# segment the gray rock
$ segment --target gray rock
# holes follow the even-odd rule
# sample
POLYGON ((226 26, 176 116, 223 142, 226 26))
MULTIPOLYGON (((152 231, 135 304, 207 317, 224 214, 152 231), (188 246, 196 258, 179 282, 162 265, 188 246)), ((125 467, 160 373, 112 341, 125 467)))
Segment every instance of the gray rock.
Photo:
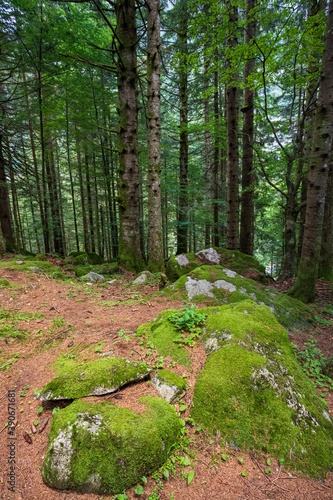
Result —
POLYGON ((38 272, 44 272, 44 270, 36 266, 31 266, 26 268, 32 271, 38 273, 36 272, 40 273, 38 272))
POLYGON ((148 271, 143 271, 143 272, 139 274, 137 278, 131 283, 134 285, 143 284, 147 282, 149 276, 153 276, 151 275, 153 274, 148 271))
POLYGON ((112 284, 116 282, 118 280, 114 279, 112 280, 106 281, 106 284, 112 284))
POLYGON ((101 275, 91 271, 86 275, 82 277, 86 280, 90 280, 92 282, 102 282, 104 281, 104 277, 101 275))
POLYGON ((233 284, 228 282, 224 280, 218 280, 214 282, 210 282, 204 279, 200 280, 193 278, 189 276, 185 286, 189 299, 192 300, 194 296, 200 295, 204 295, 208 297, 214 298, 215 296, 212 290, 215 288, 229 290, 227 291, 233 292, 237 290, 233 284))
POLYGON ((15 263, 18 265, 22 265, 24 262, 25 261, 19 260, 15 263))
POLYGON ((221 260, 221 258, 217 251, 216 250, 212 248, 208 248, 200 251, 195 254, 200 258, 204 258, 213 264, 220 264, 221 260))
POLYGON ((190 263, 189 262, 189 261, 185 254, 183 254, 176 256, 175 259, 178 263, 181 266, 185 266, 190 263))
POLYGON ((151 381, 152 385, 156 388, 162 398, 170 404, 174 404, 178 400, 182 398, 187 392, 187 386, 185 381, 175 373, 163 369, 158 371, 151 381))

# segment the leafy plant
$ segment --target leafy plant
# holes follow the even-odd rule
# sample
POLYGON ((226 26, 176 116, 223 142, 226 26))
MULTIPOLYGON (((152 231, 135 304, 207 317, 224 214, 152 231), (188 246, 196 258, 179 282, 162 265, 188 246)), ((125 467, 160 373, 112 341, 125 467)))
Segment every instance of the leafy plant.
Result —
POLYGON ((176 329, 181 331, 182 330, 186 331, 191 332, 193 331, 195 327, 201 324, 206 320, 207 316, 206 314, 198 313, 195 309, 195 305, 191 303, 186 304, 182 313, 175 313, 168 318, 170 322, 174 324, 176 329))
POLYGON ((332 320, 328 320, 324 318, 321 318, 317 316, 315 316, 315 318, 316 322, 321 324, 322 325, 332 326, 333 324, 332 320))
POLYGON ((60 412, 60 408, 59 407, 55 407, 52 412, 52 415, 55 415, 59 410, 60 412))
POLYGON ((327 358, 323 355, 320 349, 316 345, 318 340, 312 339, 308 339, 308 342, 305 342, 306 349, 303 351, 300 350, 296 353, 298 358, 303 366, 303 368, 309 376, 314 378, 316 385, 323 386, 328 385, 333 389, 333 381, 328 377, 321 372, 323 368, 327 362, 327 358))

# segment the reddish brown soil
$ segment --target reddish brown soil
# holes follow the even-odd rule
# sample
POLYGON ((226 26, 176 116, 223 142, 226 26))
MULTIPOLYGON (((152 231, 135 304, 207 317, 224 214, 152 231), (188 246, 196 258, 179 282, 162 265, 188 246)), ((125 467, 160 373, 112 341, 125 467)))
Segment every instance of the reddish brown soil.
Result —
MULTIPOLYGON (((29 342, 21 342, 16 340, 0 341, 0 356, 6 359, 14 353, 20 353, 18 360, 5 371, 0 372, 0 499, 40 500, 77 499, 110 499, 114 497, 52 490, 43 483, 40 471, 47 449, 49 429, 54 407, 64 405, 58 402, 45 404, 41 415, 36 415, 41 402, 34 399, 33 387, 39 389, 54 376, 52 365, 60 355, 71 353, 77 357, 95 359, 101 346, 103 352, 113 351, 115 356, 131 357, 135 360, 146 357, 147 352, 130 333, 125 333, 129 340, 119 339, 118 332, 122 329, 133 332, 142 324, 153 319, 161 311, 168 308, 180 308, 182 301, 169 302, 166 298, 153 298, 148 302, 142 303, 139 299, 153 294, 158 288, 158 284, 135 288, 127 285, 134 275, 122 276, 116 283, 105 288, 98 285, 90 286, 64 283, 49 279, 44 275, 29 275, 23 272, 0 269, 0 276, 21 286, 16 289, 0 289, 0 307, 11 308, 24 312, 42 312, 45 319, 34 319, 20 325, 30 333, 29 342), (8 419, 8 390, 14 389, 16 394, 16 493, 8 492, 8 435, 5 425, 8 419), (31 434, 32 444, 27 443, 22 434, 30 431, 33 421, 50 418, 43 432, 31 434), (49 330, 53 320, 61 315, 65 323, 51 334, 49 330), (102 301, 120 301, 111 307, 102 301), (21 392, 28 385, 24 396, 21 392)), ((271 459, 273 472, 269 475, 265 474, 266 462, 264 456, 260 461, 246 453, 228 448, 221 448, 218 436, 213 437, 201 432, 196 434, 191 426, 187 425, 189 436, 193 441, 189 447, 195 458, 190 459, 193 465, 180 469, 162 482, 163 489, 159 490, 160 499, 190 500, 251 499, 333 499, 333 474, 329 472, 324 480, 318 481, 304 477, 298 473, 290 473, 280 468, 276 460, 271 459), (182 471, 188 472, 195 469, 194 478, 190 485, 182 478, 182 471), (215 454, 219 451, 225 453, 229 458, 224 462, 215 454), (237 461, 240 457, 244 459, 243 465, 237 461), (242 471, 248 472, 246 478, 241 475, 242 471)), ((129 386, 119 392, 116 397, 88 398, 91 402, 109 399, 118 404, 141 412, 137 399, 142 394, 156 394, 151 385, 143 382, 136 385, 129 386)), ((318 325, 314 331, 292 335, 291 341, 301 347, 312 333, 325 356, 333 355, 333 328, 318 325)), ((192 388, 187 394, 184 401, 189 407, 182 415, 187 418, 191 406, 195 378, 205 362, 205 353, 199 345, 191 349, 192 371, 186 374, 192 388)), ((134 493, 134 487, 127 491, 129 499, 139 498, 146 500, 157 485, 152 478, 148 478, 144 494, 139 496, 134 493)), ((332 290, 327 284, 319 283, 318 303, 332 303, 332 290)), ((182 375, 187 371, 180 365, 176 365, 173 370, 182 375)), ((332 391, 328 392, 327 399, 332 413, 332 391)), ((276 284, 281 291, 287 290, 289 284, 276 284)), ((168 366, 168 358, 163 366, 168 366)))

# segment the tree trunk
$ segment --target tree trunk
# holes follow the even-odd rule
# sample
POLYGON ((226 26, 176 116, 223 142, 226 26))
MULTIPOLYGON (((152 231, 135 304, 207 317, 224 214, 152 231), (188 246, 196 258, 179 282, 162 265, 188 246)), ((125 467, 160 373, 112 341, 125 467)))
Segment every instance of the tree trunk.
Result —
POLYGON ((161 193, 161 171, 160 148, 160 73, 161 69, 160 42, 160 0, 147 0, 147 35, 148 39, 147 46, 147 133, 148 159, 148 267, 150 271, 160 271, 164 264, 163 253, 162 230, 161 193))
POLYGON ((218 181, 219 165, 220 148, 219 147, 220 142, 219 137, 219 120, 220 116, 219 109, 219 97, 218 93, 219 85, 218 58, 218 48, 216 47, 214 54, 215 61, 214 82, 215 89, 214 94, 214 152, 213 185, 213 194, 214 198, 213 205, 213 225, 212 244, 218 248, 219 244, 219 185, 218 181))
POLYGON ((8 188, 5 170, 5 160, 3 156, 3 148, 2 144, 3 136, 0 131, 0 219, 2 230, 3 237, 13 243, 15 243, 14 240, 11 219, 11 214, 9 197, 8 188))
MULTIPOLYGON (((227 60, 227 67, 230 72, 230 77, 227 89, 227 159, 228 181, 227 206, 227 237, 226 248, 236 250, 239 248, 239 218, 238 165, 238 160, 239 156, 238 149, 238 109, 237 88, 236 83, 238 75, 232 67, 233 62, 230 55, 227 60)), ((238 18, 238 12, 237 7, 232 5, 231 0, 228 0, 227 4, 229 20, 228 24, 227 47, 231 53, 237 47, 237 39, 236 30, 238 18)))
POLYGON ((6 250, 5 240, 4 239, 2 231, 1 224, 0 225, 0 255, 4 255, 6 250))
POLYGON ((321 246, 319 266, 319 277, 329 281, 333 281, 333 159, 331 158, 327 183, 327 188, 325 202, 325 208, 323 224, 323 228, 321 246))
MULTIPOLYGON (((243 111, 243 145, 242 168, 242 183, 241 206, 240 233, 240 251, 249 255, 253 255, 254 235, 254 205, 253 198, 255 178, 253 168, 253 130, 254 108, 254 91, 249 85, 249 77, 253 74, 255 66, 255 58, 249 55, 244 68, 243 111)), ((247 22, 245 29, 244 41, 251 52, 256 32, 256 27, 255 14, 252 10, 255 8, 256 0, 247 0, 246 15, 247 22)))
POLYGON ((333 0, 330 0, 328 19, 318 97, 312 148, 310 160, 310 170, 308 178, 308 191, 306 217, 302 251, 301 257, 295 284, 290 293, 295 297, 305 302, 311 302, 315 300, 315 288, 317 276, 322 234, 325 204, 325 199, 330 158, 332 151, 333 125, 333 54, 332 50, 333 44, 333 0))
POLYGON ((188 94, 187 90, 188 82, 186 66, 187 62, 187 19, 188 15, 187 10, 187 1, 185 0, 182 7, 182 11, 180 15, 178 36, 179 40, 180 48, 179 75, 179 88, 180 110, 180 153, 179 190, 178 225, 177 226, 177 254, 186 253, 187 249, 188 217, 188 127, 188 94))
POLYGON ((135 4, 134 0, 117 0, 115 5, 117 24, 117 40, 118 66, 117 76, 119 105, 118 109, 119 119, 119 187, 118 191, 119 199, 120 232, 119 237, 119 253, 118 258, 120 265, 124 265, 128 270, 141 271, 144 267, 144 263, 140 249, 139 191, 138 135, 138 106, 137 83, 137 63, 136 48, 137 40, 135 4))

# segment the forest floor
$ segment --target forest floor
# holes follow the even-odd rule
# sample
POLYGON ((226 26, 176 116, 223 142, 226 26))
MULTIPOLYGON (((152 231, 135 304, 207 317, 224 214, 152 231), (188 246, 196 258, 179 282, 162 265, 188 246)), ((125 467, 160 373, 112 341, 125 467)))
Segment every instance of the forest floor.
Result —
MULTIPOLYGON (((157 355, 148 351, 133 334, 140 325, 151 320, 163 309, 179 308, 185 304, 180 301, 171 301, 164 297, 152 297, 158 289, 158 283, 134 287, 129 284, 134 274, 117 275, 115 284, 89 286, 75 279, 71 282, 63 282, 50 279, 44 275, 0 268, 0 277, 18 285, 14 288, 0 288, 0 309, 10 309, 18 318, 17 328, 23 328, 29 335, 29 340, 0 339, 0 365, 6 365, 0 373, 0 498, 22 500, 70 500, 111 499, 115 497, 53 490, 44 485, 40 471, 47 449, 50 424, 54 407, 63 407, 70 402, 55 401, 43 404, 43 410, 38 413, 42 403, 34 398, 34 388, 39 390, 55 376, 52 366, 60 356, 79 360, 96 359, 101 352, 113 351, 114 355, 135 360, 145 359, 153 364, 157 355), (16 491, 12 494, 8 489, 8 449, 9 437, 5 427, 8 417, 8 390, 14 390, 16 395, 16 439, 15 443, 16 475, 16 491), (45 418, 47 423, 43 431, 38 433, 45 418), (38 419, 37 432, 32 426, 38 419)), ((221 448, 219 436, 211 436, 187 423, 191 465, 177 465, 168 478, 156 479, 149 477, 142 495, 136 495, 134 486, 126 492, 129 499, 164 500, 276 499, 333 499, 333 472, 320 481, 306 477, 299 472, 285 470, 275 459, 271 458, 271 473, 265 474, 269 457, 258 458, 230 447, 221 448), (193 480, 187 485, 187 477, 190 470, 195 472, 193 480), (226 461, 221 460, 221 454, 228 456, 226 461)), ((292 335, 290 340, 301 349, 308 340, 318 340, 316 345, 326 358, 333 355, 333 326, 317 323, 313 330, 292 335)), ((159 395, 147 381, 123 388, 115 395, 85 398, 89 401, 111 400, 116 404, 140 411, 136 398, 145 394, 159 395)), ((181 414, 183 420, 189 416, 196 376, 205 361, 204 349, 198 345, 191 349, 192 369, 187 373, 184 367, 177 364, 172 369, 180 375, 187 375, 191 388, 181 403, 189 406, 181 414)), ((318 306, 332 304, 333 293, 330 284, 319 282, 318 287, 318 306)), ((333 416, 333 391, 325 390, 330 412, 333 416)), ((291 283, 274 283, 279 291, 286 291, 291 283)), ((164 368, 168 366, 172 359, 164 358, 164 368)), ((318 387, 318 393, 323 395, 323 389, 318 387)))

